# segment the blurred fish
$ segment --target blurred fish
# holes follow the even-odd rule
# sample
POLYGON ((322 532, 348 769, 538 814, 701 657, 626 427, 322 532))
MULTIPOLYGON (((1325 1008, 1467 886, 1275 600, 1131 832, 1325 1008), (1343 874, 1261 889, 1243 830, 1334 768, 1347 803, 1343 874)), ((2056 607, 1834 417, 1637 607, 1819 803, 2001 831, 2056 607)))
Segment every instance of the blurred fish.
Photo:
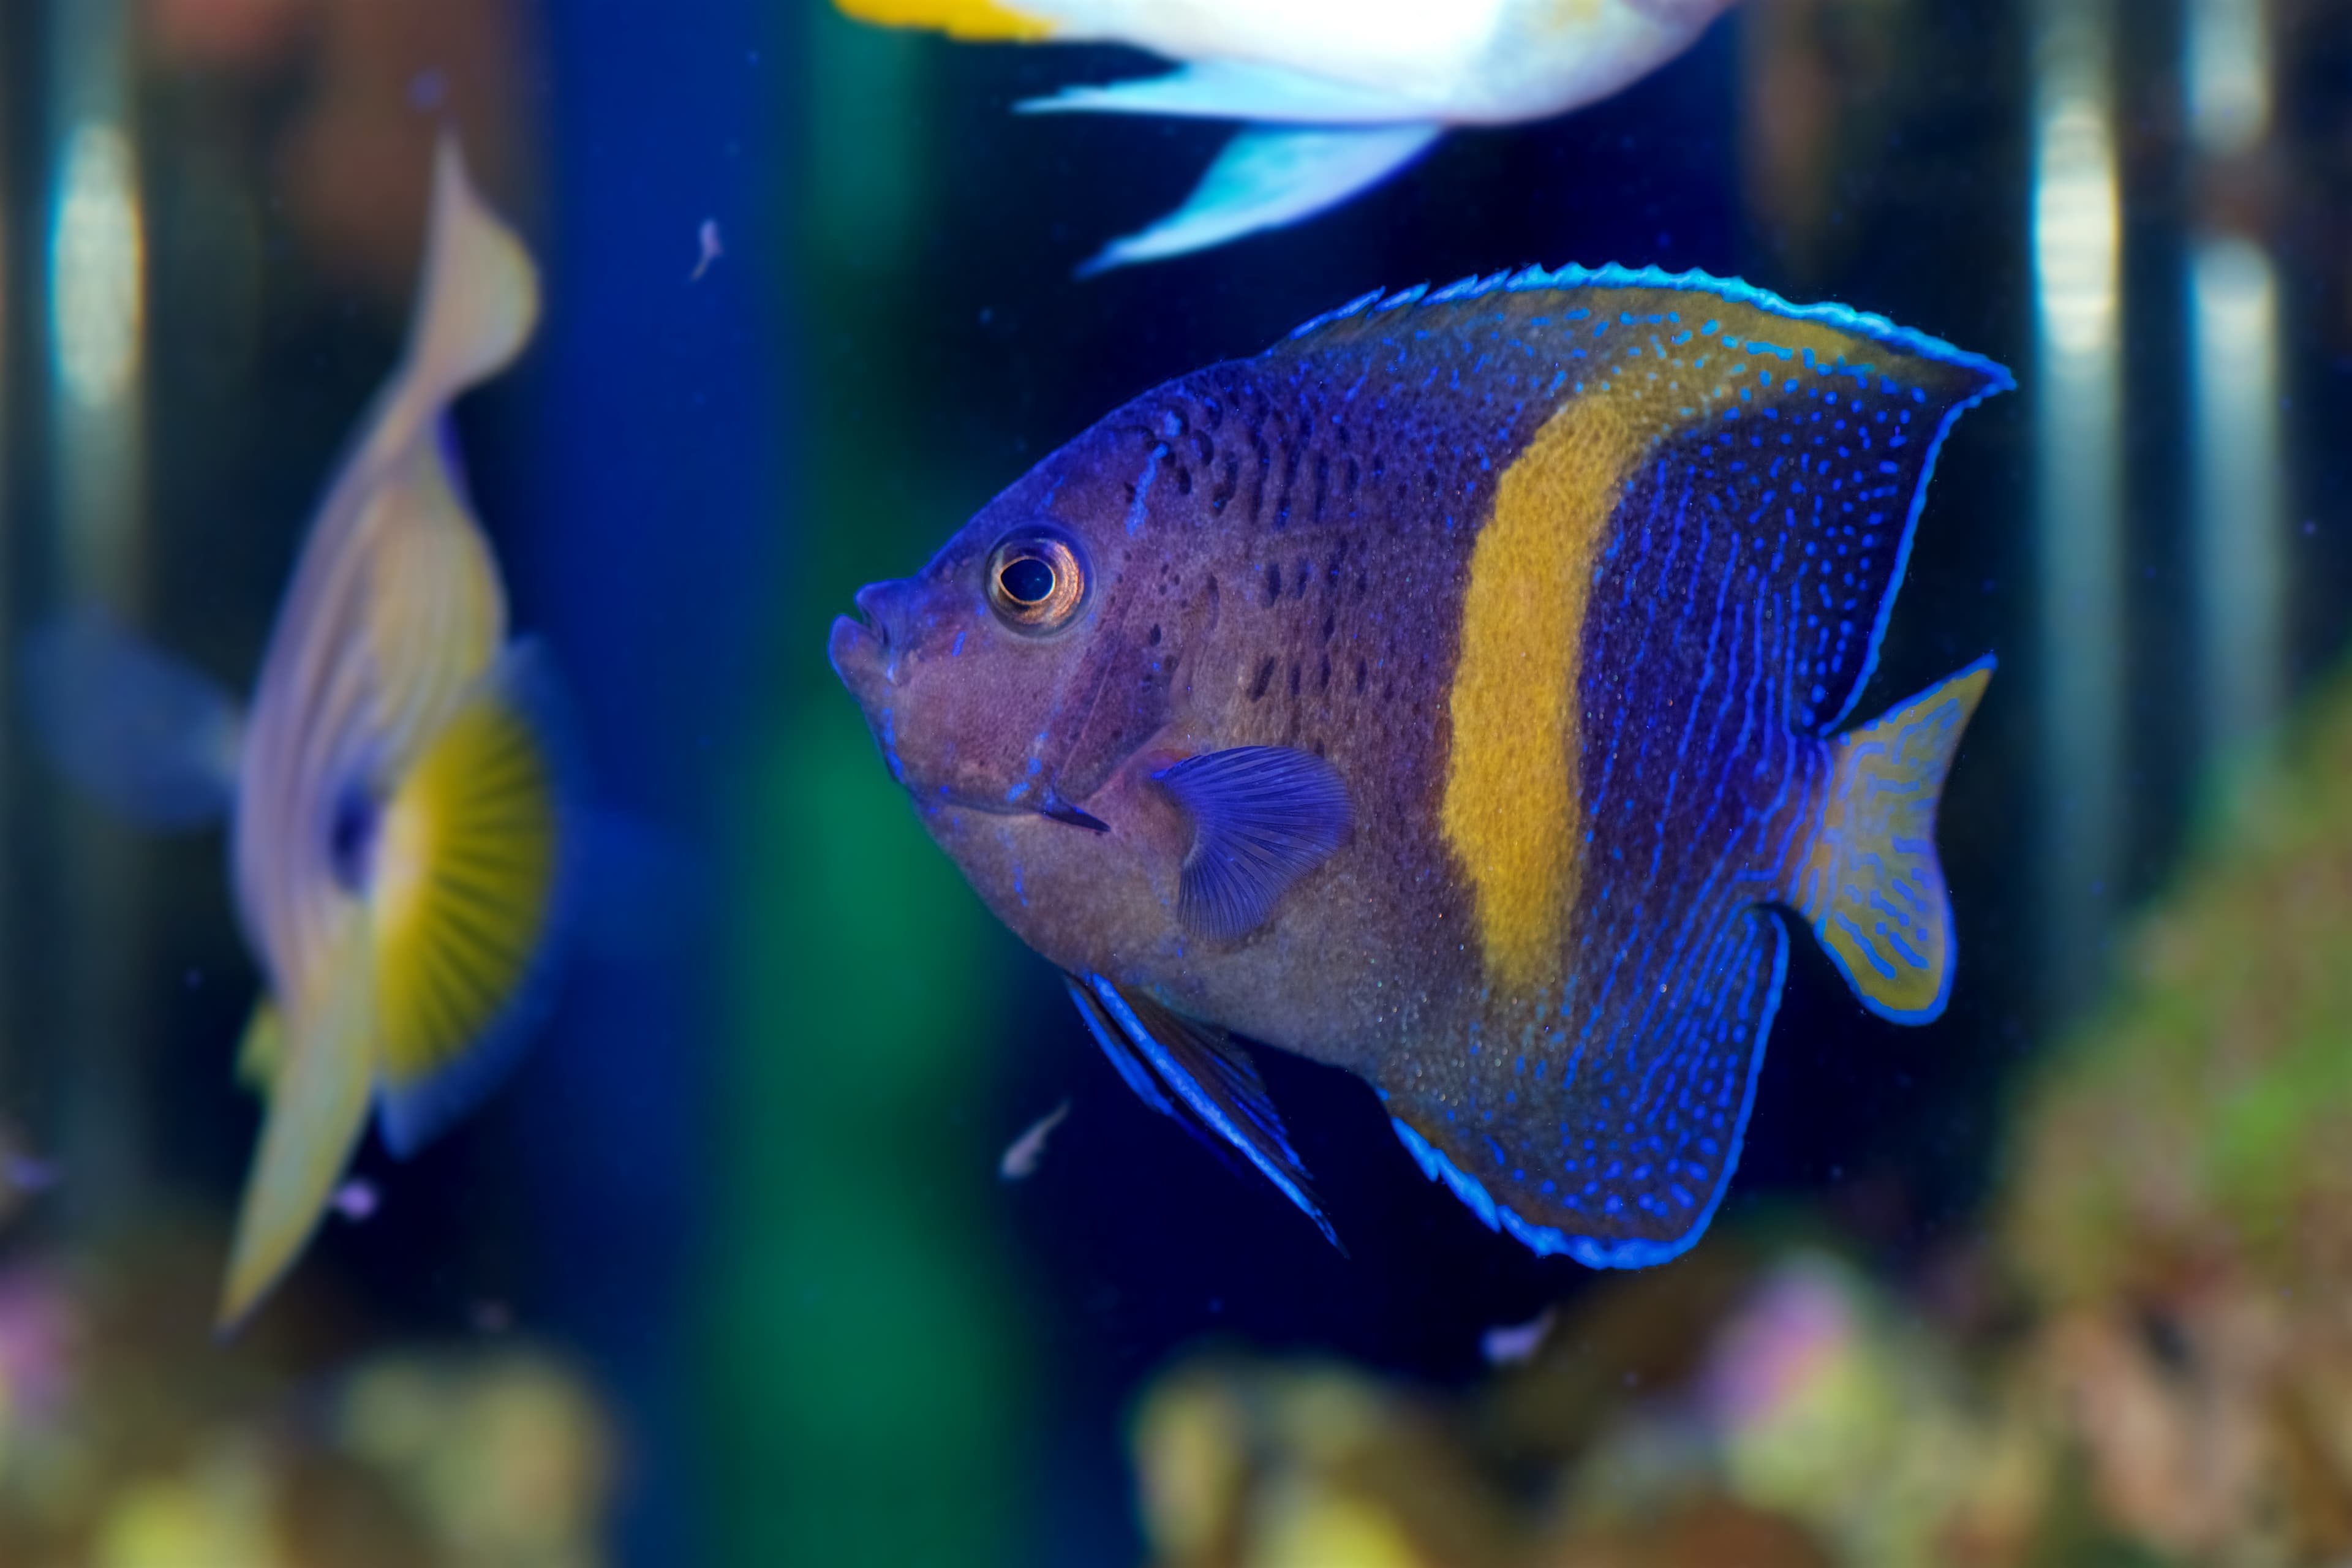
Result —
POLYGON ((1066 1099, 1048 1113, 1031 1125, 1004 1152, 1000 1163, 1000 1178, 1008 1182, 1025 1180, 1034 1174, 1042 1160, 1049 1135, 1069 1113, 1072 1102, 1066 1099))
POLYGON ((1252 360, 1218 364, 1151 390, 1070 442, 981 510, 914 579, 867 585, 831 631, 830 658, 929 829, 1001 920, 1058 967, 1086 1025, 1139 1097, 1247 1159, 1329 1235, 1302 1165, 1238 1036, 1344 1068, 1372 1082, 1410 1152, 1492 1227, 1593 1266, 1643 1267, 1677 1255, 1702 1234, 1733 1173, 1796 920, 1815 934, 1865 1007, 1898 1023, 1937 1017, 1953 978, 1952 925, 1932 835, 1941 785, 1991 660, 1841 733, 1871 676, 1937 449, 1959 413, 2012 384, 1995 363, 1843 306, 1804 307, 1704 275, 1566 268, 1356 300, 1252 360))
POLYGON ((1108 245, 1081 272, 1186 254, 1315 215, 1370 187, 1415 159, 1448 128, 1541 120, 1604 100, 1682 54, 1734 0, 1475 0, 1454 5, 1392 0, 835 0, 845 14, 878 25, 933 28, 967 40, 1118 42, 1185 62, 1172 73, 1099 87, 1076 87, 1019 105, 1024 112, 1098 112, 1201 118, 1244 122, 1181 207, 1151 226, 1108 245))
POLYGON ((47 749, 73 777, 137 816, 182 825, 231 813, 233 891, 267 983, 239 1049, 238 1075, 269 1100, 219 1309, 224 1329, 241 1320, 291 1264, 328 1208, 373 1102, 378 1128, 395 1154, 412 1154, 488 1091, 542 1020, 569 864, 570 818, 553 681, 533 646, 509 640, 503 586, 466 491, 446 414, 454 398, 509 364, 530 337, 540 304, 536 270, 519 240, 473 189, 454 139, 437 149, 425 270, 408 347, 321 500, 272 634, 249 714, 205 679, 91 617, 67 621, 37 636, 26 656, 30 702, 47 749))

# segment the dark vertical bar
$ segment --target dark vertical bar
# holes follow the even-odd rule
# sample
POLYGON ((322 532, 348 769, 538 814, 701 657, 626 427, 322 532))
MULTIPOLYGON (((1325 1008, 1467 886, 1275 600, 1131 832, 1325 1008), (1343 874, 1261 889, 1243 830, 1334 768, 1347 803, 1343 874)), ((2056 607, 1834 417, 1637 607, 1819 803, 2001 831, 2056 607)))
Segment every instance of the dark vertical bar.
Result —
MULTIPOLYGON (((542 7, 550 74, 550 222, 541 238, 548 284, 544 335, 524 377, 537 427, 530 475, 503 502, 520 628, 543 631, 574 691, 593 796, 671 871, 718 863, 708 834, 746 696, 754 593, 768 577, 777 427, 761 269, 764 206, 777 189, 767 118, 772 70, 762 38, 779 7, 763 0, 687 0, 657 9, 625 0, 568 0, 542 7), (715 222, 725 255, 693 281, 704 222, 715 222)), ((626 1486, 618 1538, 623 1561, 656 1565, 709 1560, 689 1523, 699 1458, 691 1436, 688 1267, 708 1222, 699 1110, 711 1078, 717 986, 709 911, 677 888, 708 884, 691 876, 657 876, 648 890, 592 882, 585 951, 572 969, 564 1004, 521 1087, 541 1201, 533 1226, 548 1321, 601 1368, 624 1418, 626 1486), (614 905, 635 902, 640 917, 597 940, 614 905)))

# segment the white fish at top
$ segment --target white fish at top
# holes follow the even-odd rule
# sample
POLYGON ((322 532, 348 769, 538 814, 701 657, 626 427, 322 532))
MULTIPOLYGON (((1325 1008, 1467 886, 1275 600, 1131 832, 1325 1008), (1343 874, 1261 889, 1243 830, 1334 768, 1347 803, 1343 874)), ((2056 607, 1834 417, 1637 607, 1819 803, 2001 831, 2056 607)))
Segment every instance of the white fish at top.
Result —
POLYGON ((1166 75, 1074 89, 1019 105, 1024 111, 1148 114, 1239 121, 1243 124, 1182 206, 1146 229, 1110 243, 1081 272, 1186 254, 1307 217, 1361 192, 1409 163, 1449 128, 1538 121, 1594 103, 1622 89, 1686 50, 1732 0, 835 0, 845 14, 878 25, 933 28, 967 40, 1111 42, 1144 48, 1181 63, 1166 75))

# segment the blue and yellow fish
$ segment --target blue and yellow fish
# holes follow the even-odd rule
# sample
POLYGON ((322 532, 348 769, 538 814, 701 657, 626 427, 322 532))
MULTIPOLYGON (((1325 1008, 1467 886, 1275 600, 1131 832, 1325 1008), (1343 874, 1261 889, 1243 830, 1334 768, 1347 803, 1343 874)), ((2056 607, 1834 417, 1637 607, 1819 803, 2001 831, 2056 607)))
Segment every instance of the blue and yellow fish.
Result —
POLYGON ((929 831, 1001 920, 1061 970, 1086 1025, 1139 1096, 1239 1152, 1320 1226, 1323 1211, 1243 1043, 1256 1040, 1353 1071, 1373 1084, 1411 1153, 1494 1228, 1595 1267, 1640 1267, 1675 1257, 1701 1236, 1734 1173, 1795 925, 1810 930, 1869 1009, 1902 1024, 1937 1017, 1952 984, 1955 942, 1933 832, 1940 787, 1992 668, 1988 658, 1858 728, 1843 727, 1870 679, 1938 449, 1960 413, 2011 383, 1998 364, 1875 317, 1691 274, 1566 268, 1356 300, 1254 359, 1215 365, 1150 391, 1055 452, 976 515, 916 578, 869 585, 831 632, 830 657, 929 831))
POLYGON ((1542 120, 1607 99, 1685 52, 1735 0, 835 0, 845 14, 881 25, 933 28, 961 38, 1027 42, 1113 42, 1148 49, 1181 64, 1159 77, 1072 89, 1020 106, 1028 112, 1108 112, 1233 121, 1244 122, 1180 209, 1144 230, 1111 243, 1083 271, 1182 255, 1311 216, 1373 185, 1419 157, 1448 128, 1542 120))
POLYGON ((513 361, 532 333, 540 299, 530 256, 472 187, 454 140, 437 153, 425 270, 409 344, 313 519, 246 717, 205 680, 90 619, 52 630, 32 651, 37 721, 67 770, 138 816, 185 823, 230 809, 235 901, 268 984, 241 1047, 239 1071, 268 1098, 219 1310, 224 1328, 239 1321, 284 1273, 317 1226, 374 1106, 379 1130, 395 1153, 412 1153, 485 1093, 541 1021, 567 865, 568 814, 550 676, 531 645, 509 641, 504 590, 455 458, 448 405, 513 361))

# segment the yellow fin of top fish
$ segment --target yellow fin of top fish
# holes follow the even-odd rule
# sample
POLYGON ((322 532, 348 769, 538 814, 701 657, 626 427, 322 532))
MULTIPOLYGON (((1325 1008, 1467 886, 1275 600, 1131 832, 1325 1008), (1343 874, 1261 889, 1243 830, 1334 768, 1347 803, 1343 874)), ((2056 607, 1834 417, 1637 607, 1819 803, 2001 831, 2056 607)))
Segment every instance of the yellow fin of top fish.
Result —
POLYGON ((1832 743, 1832 770, 1821 816, 1800 869, 1797 901, 1821 942, 1866 1007, 1898 1023, 1925 1024, 1941 1014, 1949 993, 1955 948, 1948 894, 1934 844, 1936 810, 1958 743, 1993 673, 1989 657, 1832 743))
POLYGON ((972 40, 1033 41, 1051 36, 1052 24, 988 0, 835 0, 841 12, 851 18, 884 26, 936 30, 952 37, 972 40))
POLYGON ((289 1010, 255 1162, 248 1175, 216 1322, 222 1332, 233 1329, 278 1280, 314 1232, 364 1128, 373 1073, 370 1029, 372 1001, 363 912, 348 904, 337 912, 337 926, 322 951, 319 972, 327 979, 319 997, 289 1010))
POLYGON ((548 738, 549 697, 533 647, 513 647, 415 761, 386 805, 369 897, 375 971, 383 1131, 396 1154, 414 1152, 486 1093, 538 1023, 545 988, 540 961, 549 949, 562 857, 560 769, 548 738))

